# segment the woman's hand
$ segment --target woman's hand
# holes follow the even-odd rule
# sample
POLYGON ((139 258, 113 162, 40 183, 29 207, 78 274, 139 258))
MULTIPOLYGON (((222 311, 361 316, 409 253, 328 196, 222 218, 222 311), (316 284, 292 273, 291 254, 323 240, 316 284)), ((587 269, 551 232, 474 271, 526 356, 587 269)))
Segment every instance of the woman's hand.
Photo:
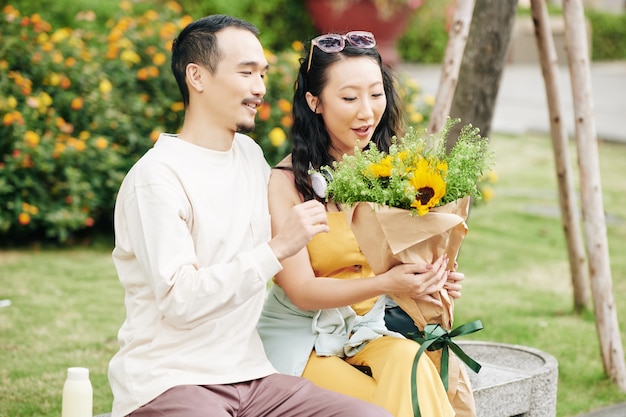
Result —
POLYGON ((463 273, 457 272, 449 271, 447 280, 444 286, 451 298, 456 299, 460 298, 462 294, 461 293, 462 286, 460 281, 463 281, 465 277, 463 273))
POLYGON ((390 286, 388 293, 390 294, 407 295, 414 299, 421 299, 439 305, 442 303, 432 296, 437 293, 443 288, 448 278, 448 274, 445 268, 448 261, 447 255, 444 254, 432 264, 403 264, 395 266, 383 275, 387 279, 390 286))

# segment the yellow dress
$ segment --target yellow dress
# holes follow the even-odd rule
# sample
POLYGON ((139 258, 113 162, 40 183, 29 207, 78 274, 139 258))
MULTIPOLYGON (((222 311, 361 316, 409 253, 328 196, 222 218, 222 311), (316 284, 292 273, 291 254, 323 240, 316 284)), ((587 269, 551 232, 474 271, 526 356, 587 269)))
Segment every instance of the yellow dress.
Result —
MULTIPOLYGON (((419 344, 415 341, 388 336, 382 336, 370 342, 354 356, 345 358, 335 357, 318 357, 315 352, 311 353, 302 376, 322 387, 371 402, 385 408, 396 417, 413 417, 411 394, 411 371, 413 360, 419 348, 419 344), (361 365, 370 367, 372 371, 371 378, 351 365, 361 365)), ((328 212, 330 232, 316 235, 307 246, 316 276, 346 279, 358 279, 374 275, 365 258, 360 251, 358 244, 342 212, 328 212)), ((436 368, 427 356, 423 355, 420 359, 416 377, 420 410, 423 417, 448 416, 455 416, 436 368)), ((357 314, 363 315, 374 305, 376 297, 351 306, 357 314)))

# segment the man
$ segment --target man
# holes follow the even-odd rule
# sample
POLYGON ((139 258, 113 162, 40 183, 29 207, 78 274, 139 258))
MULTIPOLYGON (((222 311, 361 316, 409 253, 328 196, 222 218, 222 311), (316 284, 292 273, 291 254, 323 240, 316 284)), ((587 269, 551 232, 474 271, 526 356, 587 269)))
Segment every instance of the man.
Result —
POLYGON ((119 332, 120 350, 109 363, 109 378, 114 396, 112 417, 130 415, 134 417, 164 415, 169 417, 222 416, 390 416, 385 411, 366 403, 323 390, 303 379, 278 374, 269 363, 255 327, 265 298, 266 283, 281 269, 280 261, 298 252, 315 234, 328 231, 324 206, 314 201, 295 206, 281 233, 271 239, 267 198, 268 166, 257 143, 241 133, 253 130, 255 115, 265 93, 264 79, 268 66, 255 26, 233 17, 215 14, 191 23, 179 35, 172 46, 172 68, 187 110, 179 135, 162 134, 156 143, 130 170, 119 191, 115 211, 115 248, 112 255, 120 280, 125 289, 126 319, 119 332))

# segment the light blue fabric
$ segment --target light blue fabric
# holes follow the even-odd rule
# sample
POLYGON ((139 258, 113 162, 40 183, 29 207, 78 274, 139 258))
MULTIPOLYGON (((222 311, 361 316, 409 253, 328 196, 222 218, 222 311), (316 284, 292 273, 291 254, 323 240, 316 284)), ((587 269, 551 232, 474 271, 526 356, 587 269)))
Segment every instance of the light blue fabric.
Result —
POLYGON ((350 306, 320 310, 302 310, 292 303, 280 286, 274 285, 270 290, 259 322, 257 327, 263 342, 266 353, 270 361, 279 372, 297 376, 302 375, 311 352, 314 348, 318 356, 336 356, 340 357, 353 356, 364 347, 366 343, 384 335, 403 338, 401 334, 387 330, 384 323, 385 297, 379 297, 373 308, 363 316, 359 316, 350 306))

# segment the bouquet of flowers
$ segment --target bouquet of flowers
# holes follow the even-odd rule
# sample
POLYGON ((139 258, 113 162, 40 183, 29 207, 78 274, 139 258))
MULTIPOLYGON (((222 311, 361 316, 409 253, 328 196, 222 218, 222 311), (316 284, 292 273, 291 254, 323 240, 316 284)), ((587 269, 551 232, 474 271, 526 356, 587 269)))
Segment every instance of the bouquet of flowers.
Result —
MULTIPOLYGON (((448 119, 445 128, 437 135, 427 135, 424 131, 411 128, 402 138, 393 138, 389 153, 384 153, 373 147, 361 150, 356 146, 354 155, 344 155, 342 160, 321 168, 313 182, 314 188, 325 188, 326 199, 343 205, 348 221, 363 253, 376 275, 385 272, 397 264, 432 262, 444 253, 448 253, 448 269, 453 271, 461 244, 468 230, 466 223, 471 198, 481 199, 478 183, 491 166, 493 155, 489 150, 488 140, 479 134, 479 129, 466 125, 461 129, 459 137, 450 151, 445 152, 449 130, 461 119, 448 119), (322 175, 330 181, 319 182, 322 175)), ((421 299, 417 300, 401 295, 392 295, 393 299, 414 321, 421 333, 414 339, 429 346, 427 353, 438 367, 457 413, 464 408, 473 408, 473 401, 466 371, 456 358, 448 363, 448 344, 460 358, 465 354, 452 342, 440 344, 433 339, 459 334, 460 327, 451 333, 454 305, 446 290, 442 289, 434 298, 441 302, 437 304, 421 299)))

